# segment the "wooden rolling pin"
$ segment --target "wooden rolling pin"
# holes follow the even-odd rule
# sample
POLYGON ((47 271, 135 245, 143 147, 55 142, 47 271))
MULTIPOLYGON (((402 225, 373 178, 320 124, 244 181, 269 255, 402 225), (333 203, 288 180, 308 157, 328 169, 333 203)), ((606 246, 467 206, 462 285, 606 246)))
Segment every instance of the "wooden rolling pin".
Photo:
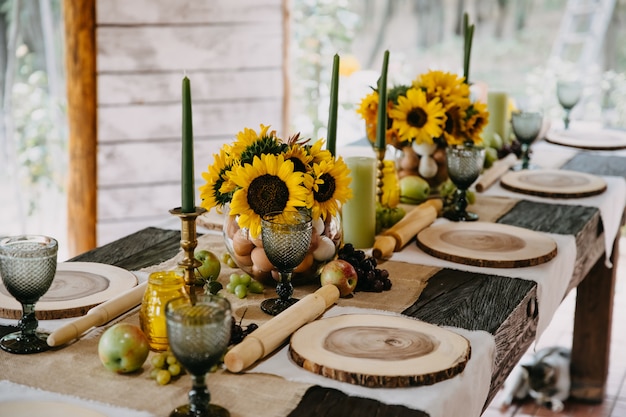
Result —
POLYGON ((240 372, 272 352, 280 346, 298 329, 323 314, 325 310, 338 300, 340 294, 338 288, 334 285, 324 285, 315 292, 306 296, 284 311, 263 324, 251 334, 247 335, 243 341, 227 352, 224 358, 224 362, 228 370, 232 372, 240 372))
POLYGON ((491 168, 488 169, 478 180, 475 186, 476 191, 481 192, 485 191, 491 186, 511 168, 517 161, 517 157, 514 153, 510 153, 504 158, 494 162, 491 168))
POLYGON ((441 199, 430 199, 414 208, 405 215, 400 221, 376 238, 372 251, 372 255, 378 259, 384 259, 389 258, 394 251, 399 251, 410 241, 416 236, 418 232, 429 226, 435 220, 442 209, 443 203, 441 199))
POLYGON ((147 284, 147 282, 143 282, 121 294, 89 310, 87 314, 68 323, 62 326, 50 334, 47 339, 47 344, 52 347, 62 345, 80 337, 83 333, 91 328, 103 325, 140 304, 141 304, 147 284))

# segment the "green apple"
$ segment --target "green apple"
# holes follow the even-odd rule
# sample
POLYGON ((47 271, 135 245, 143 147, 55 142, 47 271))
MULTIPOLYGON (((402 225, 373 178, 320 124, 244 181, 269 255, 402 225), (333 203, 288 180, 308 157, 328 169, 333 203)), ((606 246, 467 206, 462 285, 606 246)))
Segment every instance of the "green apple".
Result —
POLYGON ((420 177, 415 175, 403 176, 399 181, 400 185, 400 200, 402 203, 413 204, 418 204, 426 200, 430 193, 430 186, 427 181, 420 177))
POLYGON ((194 257, 203 264, 196 269, 197 276, 202 282, 209 281, 217 280, 221 270, 221 264, 219 258, 213 252, 206 250, 199 250, 195 252, 194 257))
POLYGON ((100 338, 98 345, 98 353, 100 360, 105 367, 109 370, 120 374, 133 372, 141 368, 148 357, 149 351, 149 346, 148 339, 139 326, 130 323, 122 322, 112 326, 105 331, 100 338))

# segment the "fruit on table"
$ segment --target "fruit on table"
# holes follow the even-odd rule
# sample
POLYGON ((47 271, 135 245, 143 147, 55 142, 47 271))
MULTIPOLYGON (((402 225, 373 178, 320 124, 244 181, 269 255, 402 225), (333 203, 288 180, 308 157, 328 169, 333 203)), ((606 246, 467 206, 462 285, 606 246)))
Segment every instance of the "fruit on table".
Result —
POLYGON ((339 289, 341 297, 345 297, 351 294, 355 289, 357 285, 358 277, 356 270, 349 262, 340 259, 336 259, 327 263, 322 269, 320 275, 320 281, 322 286, 331 284, 336 286, 339 289))
POLYGON ((151 378, 156 380, 157 384, 162 385, 166 385, 174 378, 178 377, 183 372, 183 368, 170 350, 164 352, 160 352, 151 357, 150 361, 152 368, 150 375, 151 378))
POLYGON ((406 212, 403 207, 394 207, 392 208, 384 206, 377 202, 376 213, 376 234, 380 233, 383 230, 389 228, 395 224, 405 216, 406 212))
POLYGON ((402 203, 413 204, 418 204, 426 200, 430 193, 430 186, 426 180, 416 175, 409 175, 401 178, 400 181, 400 200, 402 203))
POLYGON ((107 369, 120 374, 133 372, 141 368, 148 357, 149 351, 149 344, 147 338, 139 326, 130 323, 122 322, 112 326, 105 331, 100 338, 98 345, 98 352, 99 358, 102 363, 107 369))
POLYGON ((357 287, 354 291, 379 292, 390 290, 392 286, 388 270, 377 268, 377 262, 375 258, 366 255, 364 251, 355 249, 352 244, 346 243, 339 251, 338 255, 340 259, 347 261, 353 266, 357 273, 358 277, 357 287))
POLYGON ((196 269, 196 277, 200 279, 203 282, 207 281, 216 280, 219 276, 221 269, 221 264, 219 259, 213 252, 206 250, 199 250, 195 252, 194 257, 203 264, 196 269))
POLYGON ((250 275, 246 273, 239 274, 237 273, 231 273, 229 277, 229 282, 226 286, 226 290, 230 293, 235 294, 238 298, 242 299, 246 297, 248 293, 255 293, 259 294, 264 292, 264 288, 263 284, 258 281, 252 279, 250 275))

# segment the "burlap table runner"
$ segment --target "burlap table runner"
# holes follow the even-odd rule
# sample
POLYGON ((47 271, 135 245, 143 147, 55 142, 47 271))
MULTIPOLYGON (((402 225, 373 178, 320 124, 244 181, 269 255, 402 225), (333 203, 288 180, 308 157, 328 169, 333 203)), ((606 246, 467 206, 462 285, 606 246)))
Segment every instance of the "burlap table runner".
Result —
MULTIPOLYGON (((191 382, 187 374, 165 386, 159 386, 149 378, 150 364, 146 362, 141 372, 128 375, 117 375, 105 369, 100 363, 97 353, 97 343, 103 330, 114 323, 108 325, 92 331, 79 340, 67 346, 34 356, 24 355, 12 355, 0 350, 0 378, 46 390, 134 409, 149 411, 157 416, 167 416, 173 408, 186 402, 191 382)), ((271 417, 287 415, 299 402, 310 384, 299 383, 264 374, 247 374, 235 375, 221 370, 208 376, 207 381, 214 402, 228 408, 233 416, 266 416, 271 417)), ((422 266, 397 262, 386 262, 382 267, 389 270, 393 285, 390 291, 379 293, 358 292, 352 297, 340 299, 338 305, 378 309, 397 312, 401 312, 418 298, 427 281, 439 268, 422 266)), ((271 318, 260 311, 258 306, 263 297, 274 297, 274 289, 268 287, 263 295, 249 294, 247 298, 241 300, 227 293, 237 319, 245 312, 244 324, 251 322, 261 323, 271 318)), ((225 251, 221 235, 212 233, 200 237, 198 247, 208 249, 219 255, 225 251)), ((144 273, 175 268, 182 254, 161 264, 144 269, 144 273)), ((318 288, 320 284, 313 284, 296 287, 294 296, 301 297, 318 288)), ((225 285, 231 273, 239 270, 223 267, 219 280, 225 285)), ((138 308, 120 319, 138 324, 138 308)))

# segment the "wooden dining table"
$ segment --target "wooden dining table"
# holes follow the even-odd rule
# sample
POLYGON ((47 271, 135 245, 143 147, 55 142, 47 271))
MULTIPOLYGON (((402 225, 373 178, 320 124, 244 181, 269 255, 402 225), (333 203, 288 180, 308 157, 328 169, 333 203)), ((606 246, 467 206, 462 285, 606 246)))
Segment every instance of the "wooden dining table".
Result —
MULTIPOLYGON (((619 235, 614 239, 610 265, 605 258, 605 232, 599 209, 589 205, 563 204, 558 201, 531 201, 520 194, 519 199, 494 222, 540 232, 574 236, 576 248, 573 273, 567 285, 568 291, 577 288, 571 363, 572 383, 571 398, 600 403, 604 397, 609 366, 609 352, 619 235)), ((539 313, 537 285, 534 281, 465 270, 460 263, 457 268, 442 268, 429 278, 423 291, 402 314, 436 325, 483 331, 493 336, 496 348, 489 392, 483 406, 488 406, 513 368, 536 339, 539 313)), ((69 261, 106 263, 133 271, 161 263, 176 256, 180 250, 180 230, 175 228, 150 227, 75 257, 69 261)), ((315 385, 308 388, 288 415, 293 417, 370 415, 420 417, 430 415, 425 411, 346 394, 338 389, 315 385)), ((626 177, 626 156, 580 150, 561 168, 606 176, 626 177)), ((14 360, 15 356, 0 351, 0 362, 4 364, 14 360)), ((24 380, 0 371, 0 378, 23 383, 24 380)), ((141 410, 147 398, 138 399, 135 408, 141 410)), ((27 367, 36 367, 38 357, 34 355, 27 367)), ((186 391, 179 388, 179 400, 184 402, 186 391)), ((51 354, 62 356, 65 349, 59 349, 51 354)), ((272 401, 282 401, 278 391, 272 401)), ((243 382, 247 374, 236 375, 243 382)), ((168 386, 158 388, 167 393, 168 386)), ((478 194, 476 205, 482 204, 478 194)), ((622 213, 620 225, 624 222, 623 208, 622 213)), ((242 393, 243 397, 255 393, 242 393)), ((167 415, 168 409, 160 415, 167 415)))

